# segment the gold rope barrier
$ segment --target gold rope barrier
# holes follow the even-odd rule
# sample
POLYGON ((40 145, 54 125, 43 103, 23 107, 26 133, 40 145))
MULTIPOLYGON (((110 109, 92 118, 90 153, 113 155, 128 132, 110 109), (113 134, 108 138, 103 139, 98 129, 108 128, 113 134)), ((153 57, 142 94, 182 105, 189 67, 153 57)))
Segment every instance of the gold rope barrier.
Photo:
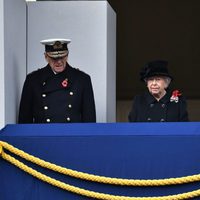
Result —
POLYGON ((24 151, 20 150, 5 142, 1 141, 0 142, 0 146, 17 155, 40 166, 60 173, 77 178, 95 182, 117 185, 136 186, 155 186, 174 185, 188 183, 198 181, 200 181, 200 174, 196 175, 189 176, 177 178, 161 179, 148 180, 129 179, 113 178, 95 175, 76 171, 59 166, 35 157, 24 152, 24 151))
MULTIPOLYGON (((41 180, 55 186, 66 190, 77 194, 81 195, 98 199, 109 200, 179 200, 192 198, 200 196, 200 189, 189 192, 184 193, 175 195, 164 196, 154 197, 136 197, 118 196, 91 191, 76 187, 62 182, 45 175, 35 170, 21 162, 9 155, 4 152, 3 149, 4 148, 12 152, 13 153, 17 152, 16 155, 23 154, 27 155, 25 156, 20 156, 22 157, 31 156, 29 157, 33 158, 33 156, 29 155, 26 153, 12 146, 5 142, 0 141, 0 153, 1 157, 14 165, 35 177, 36 177, 41 180)), ((146 181, 144 182, 150 181, 154 182, 155 180, 137 180, 138 181, 146 181)), ((143 184, 140 186, 150 186, 149 184, 145 185, 143 184)), ((162 178, 158 180, 155 181, 162 181, 162 178)), ((183 179, 186 177, 181 177, 183 178, 179 178, 179 179, 183 179)), ((33 159, 28 159, 26 159, 30 161, 33 159)), ((194 182, 191 180, 189 180, 189 182, 194 182)), ((159 186, 157 184, 153 186, 159 186)), ((37 160, 39 158, 34 158, 37 160)), ((52 164, 50 164, 54 166, 56 165, 52 164)), ((168 179, 163 179, 163 180, 167 180, 168 179)), ((196 179, 193 180, 197 181, 196 179)), ((131 181, 133 182, 136 180, 131 181)), ((180 182, 177 183, 180 184, 180 182)), ((44 162, 46 161, 41 161, 44 162)), ((50 169, 52 168, 47 168, 50 169)), ((80 172, 75 172, 78 173, 80 172)), ((108 177, 103 177, 106 178, 108 177)), ((120 179, 123 180, 125 179, 120 179)))

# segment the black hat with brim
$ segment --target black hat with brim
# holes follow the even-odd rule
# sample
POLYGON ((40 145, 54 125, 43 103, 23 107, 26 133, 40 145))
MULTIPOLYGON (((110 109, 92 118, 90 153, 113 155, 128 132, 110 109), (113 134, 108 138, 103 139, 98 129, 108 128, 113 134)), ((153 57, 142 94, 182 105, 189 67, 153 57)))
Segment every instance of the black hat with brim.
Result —
POLYGON ((140 78, 143 82, 144 81, 148 78, 155 76, 161 76, 168 77, 172 80, 173 78, 169 73, 167 66, 168 66, 168 61, 162 60, 154 60, 156 61, 152 61, 146 64, 142 69, 140 73, 140 78))

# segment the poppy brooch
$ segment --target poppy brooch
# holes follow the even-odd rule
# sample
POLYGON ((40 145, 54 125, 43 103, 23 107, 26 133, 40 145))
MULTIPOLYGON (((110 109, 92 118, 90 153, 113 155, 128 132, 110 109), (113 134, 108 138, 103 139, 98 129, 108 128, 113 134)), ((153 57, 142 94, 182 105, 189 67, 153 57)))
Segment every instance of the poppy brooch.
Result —
POLYGON ((62 84, 62 87, 67 88, 68 84, 68 79, 67 78, 63 80, 61 84, 62 84))
POLYGON ((172 92, 172 96, 170 98, 170 102, 173 102, 178 103, 179 99, 179 95, 180 97, 182 95, 179 90, 175 90, 172 92))

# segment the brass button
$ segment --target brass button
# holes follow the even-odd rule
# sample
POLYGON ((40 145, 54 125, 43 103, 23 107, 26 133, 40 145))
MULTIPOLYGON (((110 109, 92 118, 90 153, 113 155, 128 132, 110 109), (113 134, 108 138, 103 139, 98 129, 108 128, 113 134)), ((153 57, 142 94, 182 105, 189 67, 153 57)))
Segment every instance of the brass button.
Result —
POLYGON ((67 117, 67 121, 70 121, 70 119, 71 118, 67 117))
POLYGON ((51 121, 48 117, 46 120, 46 122, 50 122, 51 121))

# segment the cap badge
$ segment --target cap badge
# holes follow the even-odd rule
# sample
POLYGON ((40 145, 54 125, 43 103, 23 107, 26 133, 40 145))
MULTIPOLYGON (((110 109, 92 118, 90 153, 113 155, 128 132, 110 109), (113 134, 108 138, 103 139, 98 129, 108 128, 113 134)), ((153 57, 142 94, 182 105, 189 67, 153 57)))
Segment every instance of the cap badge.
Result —
POLYGON ((54 51, 55 50, 63 48, 63 46, 61 42, 60 41, 56 41, 53 46, 54 51))

